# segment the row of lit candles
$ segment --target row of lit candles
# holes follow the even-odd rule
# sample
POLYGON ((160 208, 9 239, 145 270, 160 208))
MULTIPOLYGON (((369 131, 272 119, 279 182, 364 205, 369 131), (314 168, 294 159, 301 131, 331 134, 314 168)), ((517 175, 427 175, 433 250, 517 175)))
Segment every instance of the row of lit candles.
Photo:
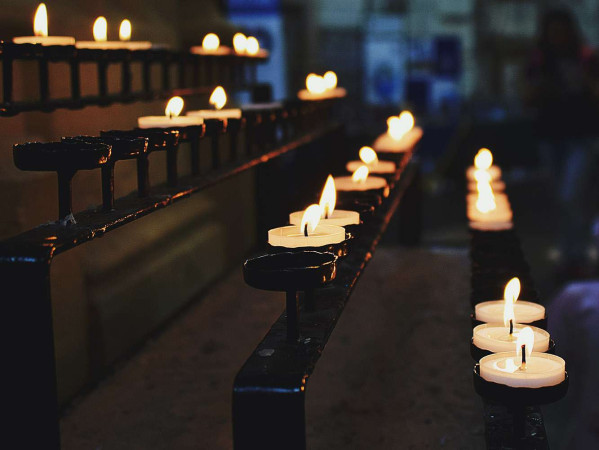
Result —
MULTIPOLYGON (((61 45, 73 45, 81 49, 120 49, 139 50, 152 48, 153 44, 148 41, 131 41, 132 31, 131 23, 127 18, 122 21, 119 28, 119 41, 108 41, 108 23, 106 18, 101 16, 96 19, 92 28, 95 41, 76 41, 74 37, 66 36, 48 36, 48 16, 46 4, 41 3, 36 10, 33 23, 34 36, 15 37, 13 43, 22 44, 61 45)), ((233 38, 233 49, 236 54, 254 56, 259 55, 266 56, 268 52, 261 50, 258 40, 252 36, 246 36, 242 33, 236 33, 233 38)), ((221 46, 219 37, 214 33, 209 33, 203 37, 202 46, 195 46, 190 50, 194 53, 205 54, 217 54, 221 55, 233 53, 230 47, 221 46)))
MULTIPOLYGON (((479 361, 481 377, 487 381, 512 387, 539 388, 560 384, 566 379, 565 362, 562 358, 545 352, 549 351, 550 337, 548 331, 529 324, 545 320, 545 308, 540 304, 528 301, 518 301, 521 288, 519 278, 513 278, 505 285, 504 300, 485 301, 475 305, 474 319, 484 323, 473 328, 472 344, 481 350, 492 352, 479 361)), ((469 190, 467 197, 467 214, 470 221, 470 228, 485 233, 492 233, 511 229, 513 216, 508 197, 504 192, 505 185, 501 179, 501 169, 493 164, 493 157, 491 151, 483 148, 475 156, 474 165, 467 170, 466 174, 469 190)))

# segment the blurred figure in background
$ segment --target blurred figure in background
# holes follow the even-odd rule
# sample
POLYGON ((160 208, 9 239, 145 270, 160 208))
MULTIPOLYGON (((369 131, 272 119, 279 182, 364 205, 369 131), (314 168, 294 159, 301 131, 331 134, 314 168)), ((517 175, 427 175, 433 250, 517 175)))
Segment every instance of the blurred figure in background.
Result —
POLYGON ((556 195, 560 208, 560 240, 559 244, 560 264, 557 275, 563 280, 584 277, 590 274, 588 254, 592 224, 596 201, 592 196, 599 153, 597 149, 597 130, 599 126, 599 64, 596 53, 585 45, 576 21, 569 11, 560 9, 547 12, 542 19, 537 47, 532 56, 527 76, 528 87, 526 95, 527 103, 537 109, 537 129, 539 136, 541 159, 555 181, 557 189, 556 195))

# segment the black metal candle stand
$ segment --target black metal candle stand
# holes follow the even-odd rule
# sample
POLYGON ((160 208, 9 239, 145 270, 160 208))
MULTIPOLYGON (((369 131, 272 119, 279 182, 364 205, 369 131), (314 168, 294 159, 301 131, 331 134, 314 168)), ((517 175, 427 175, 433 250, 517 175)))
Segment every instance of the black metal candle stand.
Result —
POLYGON ((249 259, 243 264, 243 273, 245 282, 255 288, 265 290, 286 292, 286 308, 287 340, 291 342, 297 342, 300 336, 299 323, 299 291, 307 292, 323 286, 335 278, 337 271, 337 257, 331 253, 308 250, 303 251, 287 252, 268 254, 249 259))
POLYGON ((360 191, 337 191, 337 197, 340 203, 351 202, 356 202, 368 204, 374 206, 375 208, 381 205, 385 197, 383 195, 385 189, 372 189, 374 190, 360 191))
MULTIPOLYGON (((135 159, 137 160, 139 170, 140 161, 147 159, 148 139, 140 137, 113 137, 107 136, 103 137, 87 136, 78 136, 72 137, 62 138, 62 142, 69 142, 74 143, 81 142, 91 144, 105 144, 111 146, 111 154, 108 163, 101 166, 102 180, 102 208, 105 212, 114 210, 114 168, 117 161, 135 159)), ((138 190, 142 187, 138 183, 138 190)))
POLYGON ((43 46, 39 44, 16 44, 2 40, 0 44, 0 58, 2 62, 2 89, 3 97, 0 106, 0 115, 10 116, 26 111, 43 111, 48 112, 61 108, 77 109, 87 106, 105 106, 115 103, 126 103, 136 101, 147 101, 170 97, 174 95, 192 95, 209 94, 216 84, 232 85, 238 87, 247 87, 256 82, 255 66, 268 58, 263 56, 231 55, 222 56, 201 55, 155 47, 147 50, 107 49, 77 49, 74 45, 58 46, 43 46), (14 66, 17 61, 37 61, 39 78, 39 95, 35 100, 21 101, 15 99, 14 84, 14 66), (70 71, 69 78, 70 95, 65 98, 52 98, 50 94, 50 63, 67 63, 70 71), (81 87, 81 64, 94 64, 96 68, 98 90, 94 95, 82 96, 81 87), (108 91, 108 68, 111 64, 120 67, 120 87, 114 94, 108 91), (141 72, 141 87, 134 89, 132 82, 132 68, 134 64, 139 65, 141 72), (159 82, 156 83, 155 66, 160 67, 159 82), (178 72, 172 77, 172 68, 178 72))
MULTIPOLYGON (((545 315, 545 317, 541 319, 528 323, 519 323, 519 325, 528 326, 532 326, 543 329, 543 330, 547 330, 547 315, 545 315)), ((470 316, 472 328, 474 328, 479 325, 486 323, 476 319, 473 312, 470 316)))
MULTIPOLYGON (((484 357, 494 353, 494 352, 484 349, 480 348, 474 344, 474 339, 471 339, 470 346, 470 353, 474 361, 477 362, 484 357)), ((555 342, 550 338, 548 349, 545 353, 555 354, 555 342)))
POLYGON ((90 170, 100 168, 108 164, 111 154, 111 146, 106 144, 78 142, 52 142, 48 143, 32 142, 13 146, 13 158, 16 166, 20 169, 26 171, 52 171, 57 173, 58 181, 58 188, 59 210, 58 220, 66 224, 70 224, 74 222, 72 207, 72 179, 78 170, 90 170))
POLYGON ((359 212, 361 221, 366 222, 374 215, 376 209, 374 205, 357 200, 353 199, 338 199, 336 204, 336 208, 342 210, 347 210, 359 212))

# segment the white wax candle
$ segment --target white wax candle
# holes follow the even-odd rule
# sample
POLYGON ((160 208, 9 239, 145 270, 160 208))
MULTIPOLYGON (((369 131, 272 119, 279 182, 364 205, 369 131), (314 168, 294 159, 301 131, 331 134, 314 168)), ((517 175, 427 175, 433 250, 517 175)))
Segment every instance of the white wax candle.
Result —
POLYGON ((494 222, 492 221, 473 221, 469 223, 469 227, 476 230, 483 231, 496 231, 509 230, 513 228, 513 224, 511 221, 507 221, 503 222, 499 221, 494 222))
MULTIPOLYGON (((482 302, 475 305, 475 319, 482 322, 489 323, 502 323, 503 321, 505 300, 495 300, 482 302)), ((545 309, 542 305, 532 302, 518 300, 513 306, 516 323, 527 324, 545 318, 545 309)))
POLYGON ((482 170, 486 172, 490 175, 490 181, 501 180, 502 172, 500 167, 494 165, 486 169, 478 169, 474 166, 469 166, 466 172, 466 177, 469 182, 476 182, 475 177, 475 172, 478 170, 482 170))
POLYGON ((557 385, 565 380, 565 361, 561 358, 557 356, 545 353, 534 352, 526 358, 526 370, 520 369, 521 361, 521 356, 516 356, 516 352, 501 352, 486 356, 480 360, 480 376, 487 381, 514 387, 537 388, 557 385))
POLYGON ((298 98, 305 101, 315 101, 328 99, 335 98, 341 98, 346 96, 346 90, 343 88, 335 88, 333 89, 325 90, 324 92, 320 93, 309 92, 307 89, 303 89, 298 92, 298 98))
MULTIPOLYGON (((510 205, 509 199, 507 195, 503 193, 494 193, 494 199, 496 206, 501 207, 508 205, 510 205)), ((476 202, 477 202, 479 198, 479 194, 475 191, 467 194, 466 199, 467 204, 472 206, 476 206, 476 202)))
POLYGON ((504 223, 512 221, 513 215, 511 209, 505 208, 497 208, 494 210, 487 212, 481 212, 475 207, 472 208, 468 208, 467 215, 468 219, 472 222, 491 222, 495 223, 502 222, 504 223))
POLYGON ((394 139, 389 133, 385 133, 379 136, 375 141, 372 146, 375 151, 383 153, 404 153, 412 150, 418 141, 422 138, 423 130, 419 127, 414 127, 398 140, 394 139))
POLYGON ((202 117, 186 116, 169 117, 165 116, 147 116, 138 118, 138 128, 171 128, 203 125, 204 121, 202 117))
POLYGON ((222 109, 218 110, 214 109, 210 110, 201 110, 191 111, 187 112, 187 116, 196 117, 200 117, 204 119, 217 119, 221 120, 226 119, 238 119, 242 117, 242 113, 241 109, 235 108, 230 108, 226 109, 222 109))
MULTIPOLYGON (((495 180, 495 181, 490 182, 491 187, 494 193, 501 193, 505 191, 505 184, 503 181, 499 180, 495 180)), ((468 190, 471 192, 476 193, 477 191, 477 187, 478 183, 475 181, 468 183, 468 190)))
MULTIPOLYGON (((342 210, 334 209, 333 214, 326 218, 321 218, 319 223, 325 225, 331 225, 342 226, 360 224, 360 217, 359 213, 355 211, 342 210)), ((292 225, 300 225, 305 211, 298 211, 290 214, 290 218, 289 220, 292 225)))
POLYGON ((232 53, 232 49, 229 47, 221 45, 215 49, 206 49, 202 45, 198 46, 192 46, 189 51, 194 54, 205 55, 218 55, 216 56, 228 55, 232 53))
POLYGON ((369 177, 361 183, 361 181, 355 182, 353 181, 351 176, 345 176, 341 177, 335 178, 335 184, 337 191, 365 191, 370 190, 383 189, 387 187, 387 182, 384 178, 380 177, 369 177))
POLYGON ((77 41, 75 45, 79 49, 88 49, 111 50, 121 49, 136 50, 143 50, 152 48, 152 43, 148 41, 77 41))
POLYGON ((75 45, 75 37, 55 36, 24 36, 22 37, 17 37, 13 38, 13 43, 18 44, 40 44, 44 46, 58 46, 75 45))
POLYGON ((383 161, 379 160, 378 162, 367 164, 361 161, 349 161, 346 165, 347 170, 352 173, 356 171, 360 166, 365 165, 369 168, 369 173, 388 174, 393 174, 396 170, 396 164, 391 161, 383 161))
MULTIPOLYGON (((503 323, 487 323, 476 326, 473 330, 473 342, 478 348, 490 351, 494 353, 501 352, 509 352, 514 350, 517 338, 521 331, 526 326, 520 325, 516 325, 513 331, 513 335, 509 335, 509 327, 504 326, 503 323)), ((545 352, 548 350, 550 337, 549 333, 537 327, 530 327, 534 335, 534 342, 533 351, 540 352, 545 352)))
POLYGON ((272 229, 268 231, 268 241, 270 245, 288 248, 313 247, 320 247, 344 241, 346 237, 344 228, 336 225, 319 225, 306 237, 297 225, 286 226, 272 229))

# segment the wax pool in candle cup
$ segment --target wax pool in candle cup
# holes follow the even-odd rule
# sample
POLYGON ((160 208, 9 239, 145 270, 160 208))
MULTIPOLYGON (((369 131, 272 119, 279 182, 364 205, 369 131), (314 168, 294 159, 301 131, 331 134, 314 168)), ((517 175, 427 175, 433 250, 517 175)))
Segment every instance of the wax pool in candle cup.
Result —
POLYGON ((346 165, 346 169, 350 172, 355 172, 360 166, 365 165, 368 167, 370 173, 383 174, 393 174, 396 170, 396 164, 391 161, 380 161, 375 151, 371 147, 365 146, 359 150, 360 161, 349 161, 346 165))
POLYGON ((75 45, 75 37, 55 36, 48 36, 48 17, 46 5, 42 2, 37 9, 34 18, 34 36, 13 37, 13 42, 16 44, 39 44, 45 46, 56 46, 75 45))
POLYGON ((268 235, 268 243, 273 246, 289 248, 316 247, 322 247, 327 245, 341 243, 346 239, 346 233, 344 227, 333 225, 320 225, 321 209, 319 205, 311 205, 306 210, 299 226, 293 225, 276 228, 269 230, 268 235))
POLYGON ((565 361, 557 356, 545 353, 533 352, 535 334, 530 328, 526 327, 521 332, 515 344, 515 351, 495 353, 484 357, 480 360, 480 376, 486 381, 518 388, 538 388, 558 385, 564 381, 566 376, 565 361))
MULTIPOLYGON (((500 323, 487 323, 476 326, 473 330, 473 344, 480 349, 487 350, 494 353, 501 352, 512 351, 515 343, 520 333, 525 327, 524 325, 517 325, 513 327, 513 333, 510 335, 510 327, 500 323)), ((530 327, 534 334, 534 344, 533 351, 540 352, 546 352, 549 348, 550 335, 546 331, 536 327, 530 327)))
POLYGON ((187 116, 194 117, 200 117, 204 119, 217 119, 221 120, 228 119, 238 119, 242 117, 241 109, 233 108, 223 109, 227 101, 227 96, 223 86, 217 86, 210 96, 209 103, 213 105, 215 109, 207 110, 209 109, 203 110, 191 111, 187 112, 187 116))
POLYGON ((138 128, 172 128, 194 126, 198 126, 202 125, 204 121, 201 117, 183 116, 179 116, 184 106, 184 100, 180 97, 177 96, 170 99, 165 109, 165 116, 147 116, 138 118, 138 128))
MULTIPOLYGON (((333 177, 329 174, 322 193, 319 205, 321 209, 321 213, 320 224, 325 225, 334 225, 341 226, 356 225, 360 224, 360 214, 355 211, 340 210, 335 209, 336 203, 336 195, 335 182, 333 177)), ((290 223, 293 225, 300 225, 305 211, 298 211, 290 214, 290 223)))

